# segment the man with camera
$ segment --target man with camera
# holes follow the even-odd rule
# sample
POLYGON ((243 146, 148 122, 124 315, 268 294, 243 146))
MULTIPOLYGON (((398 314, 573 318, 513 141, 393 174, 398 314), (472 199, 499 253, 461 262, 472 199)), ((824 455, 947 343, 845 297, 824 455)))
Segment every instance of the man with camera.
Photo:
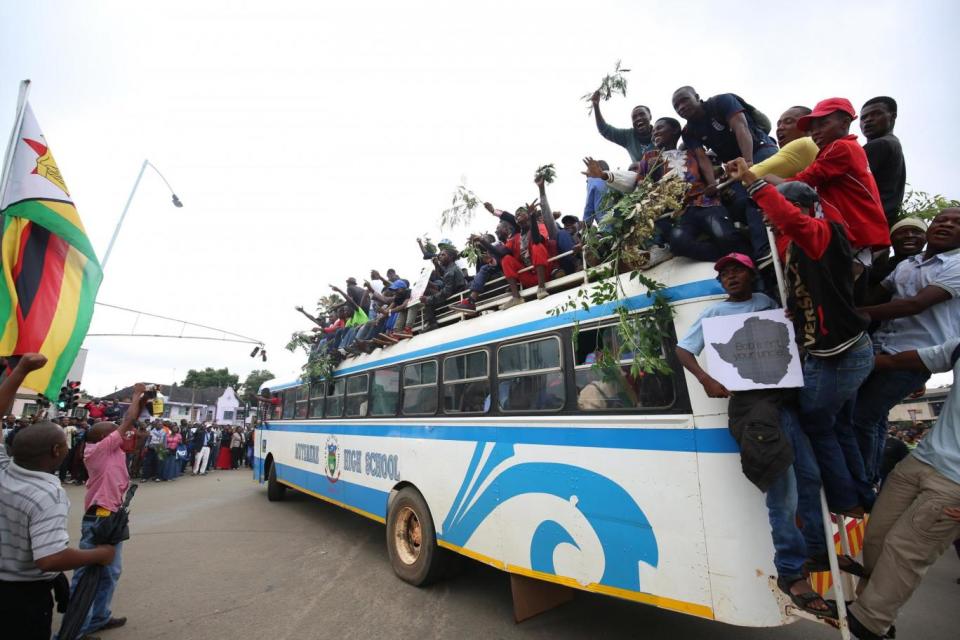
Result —
MULTIPOLYGON (((130 449, 134 444, 136 421, 150 393, 144 384, 138 382, 134 387, 133 397, 120 426, 108 421, 97 422, 87 433, 84 459, 89 477, 84 502, 84 515, 82 519, 80 549, 94 548, 94 529, 98 523, 119 510, 130 482, 126 458, 126 449, 130 449)), ((127 622, 125 617, 116 618, 112 616, 110 607, 113 595, 122 570, 122 543, 116 545, 113 561, 101 572, 96 594, 80 633, 81 637, 98 630, 123 626, 127 622)), ((70 591, 75 590, 86 569, 82 567, 74 572, 70 591)))

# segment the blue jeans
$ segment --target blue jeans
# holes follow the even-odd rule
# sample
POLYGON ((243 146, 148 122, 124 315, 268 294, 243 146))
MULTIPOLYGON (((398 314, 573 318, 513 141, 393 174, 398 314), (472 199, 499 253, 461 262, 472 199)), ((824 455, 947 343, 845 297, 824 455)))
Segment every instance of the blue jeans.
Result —
MULTIPOLYGON (((748 195, 745 189, 739 181, 735 181, 731 188, 734 195, 733 200, 729 205, 731 213, 736 217, 747 222, 752 250, 751 256, 756 260, 765 256, 770 253, 770 248, 766 229, 761 211, 748 195)), ((767 144, 755 149, 753 153, 753 162, 756 163, 775 155, 779 149, 773 144, 767 144)))
POLYGON ((872 482, 879 482, 880 457, 886 437, 886 419, 891 409, 911 393, 922 387, 930 377, 929 373, 909 371, 883 371, 873 371, 860 388, 852 416, 852 428, 856 436, 864 463, 866 476, 872 482))
POLYGON ((804 539, 808 558, 826 554, 826 543, 823 526, 820 498, 821 480, 820 471, 809 440, 801 428, 796 411, 790 407, 784 407, 781 411, 781 429, 790 440, 794 451, 793 471, 796 479, 797 505, 797 515, 800 521, 800 530, 804 539))
MULTIPOLYGON (((122 570, 122 543, 116 546, 114 561, 101 572, 92 606, 78 636, 82 636, 95 632, 110 620, 112 614, 110 607, 113 595, 122 570)), ((96 546, 93 542, 93 526, 103 518, 83 516, 79 549, 90 549, 96 546)), ((80 578, 88 568, 82 567, 74 571, 71 584, 71 594, 75 590, 80 578)))
POLYGON ((500 267, 488 264, 483 264, 479 268, 470 285, 470 290, 478 294, 482 293, 487 282, 498 277, 502 274, 500 267))
POLYGON ((800 424, 809 438, 819 466, 829 507, 834 511, 846 511, 862 506, 869 511, 876 497, 871 482, 867 479, 862 457, 852 426, 851 418, 858 390, 873 368, 873 351, 869 337, 864 335, 857 343, 842 354, 829 358, 808 356, 803 364, 804 385, 799 394, 800 424))
MULTIPOLYGON (((808 554, 804 537, 796 523, 796 516, 798 504, 798 495, 797 478, 791 465, 780 475, 767 490, 765 499, 775 552, 774 561, 778 576, 793 581, 802 577, 803 566, 808 554)), ((792 412, 786 409, 781 409, 781 428, 787 432, 797 429, 787 424, 794 420, 792 412)))
POLYGON ((347 327, 342 335, 338 347, 340 349, 345 349, 351 345, 355 339, 359 330, 358 326, 347 327))
POLYGON ((734 251, 740 250, 737 233, 724 206, 703 207, 689 206, 675 222, 668 235, 671 252, 676 256, 688 257, 700 261, 713 262, 734 251), (702 242, 696 238, 704 233, 710 238, 702 242))

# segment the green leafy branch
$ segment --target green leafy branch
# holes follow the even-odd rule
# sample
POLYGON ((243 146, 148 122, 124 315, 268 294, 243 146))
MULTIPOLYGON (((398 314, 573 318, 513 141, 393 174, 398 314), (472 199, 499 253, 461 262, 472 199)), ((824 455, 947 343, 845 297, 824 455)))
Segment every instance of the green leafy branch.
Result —
POLYGON ((586 254, 605 262, 588 270, 588 278, 595 283, 590 289, 580 288, 573 297, 548 312, 555 316, 571 311, 588 311, 596 305, 612 304, 617 318, 618 344, 614 353, 604 344, 594 366, 601 373, 614 371, 623 359, 631 358, 631 373, 636 376, 646 373, 671 373, 671 368, 663 352, 662 341, 673 317, 673 309, 663 292, 665 286, 641 272, 650 257, 647 248, 654 234, 656 220, 665 215, 678 215, 683 212, 690 185, 679 176, 668 172, 658 180, 653 179, 667 166, 656 158, 651 171, 639 181, 632 193, 610 195, 601 206, 607 211, 598 225, 588 229, 583 240, 586 254), (635 280, 644 287, 651 302, 649 309, 641 313, 632 312, 624 302, 626 295, 620 274, 629 272, 629 281, 635 280))
POLYGON ((593 107, 592 98, 595 93, 599 93, 601 99, 607 101, 616 94, 626 97, 627 82, 626 78, 623 74, 628 73, 631 69, 625 69, 621 67, 621 61, 618 59, 613 73, 604 76, 599 87, 596 91, 585 94, 581 98, 589 103, 588 113, 593 114, 593 107))
POLYGON ((441 229, 450 228, 468 223, 472 220, 476 209, 482 204, 473 192, 461 184, 457 188, 453 196, 450 207, 444 210, 441 215, 440 225, 441 229))
POLYGON ((538 167, 538 168, 535 174, 535 179, 540 179, 545 183, 550 184, 554 182, 556 175, 555 165, 551 163, 538 167))
POLYGON ((289 341, 285 347, 288 351, 295 352, 299 349, 306 353, 307 359, 301 370, 301 379, 310 383, 332 377, 336 364, 332 355, 325 350, 313 350, 314 336, 309 332, 293 332, 289 341))
POLYGON ((939 194, 934 194, 914 189, 909 186, 897 218, 915 217, 926 220, 931 220, 943 210, 949 208, 960 207, 960 201, 947 198, 939 194))

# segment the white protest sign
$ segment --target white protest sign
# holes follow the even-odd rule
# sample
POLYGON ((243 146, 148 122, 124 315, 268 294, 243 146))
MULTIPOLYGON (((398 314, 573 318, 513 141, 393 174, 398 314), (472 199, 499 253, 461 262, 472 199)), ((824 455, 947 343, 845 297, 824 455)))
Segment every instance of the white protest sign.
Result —
POLYGON ((430 277, 433 272, 433 266, 422 268, 420 275, 411 289, 410 304, 417 303, 419 302, 419 298, 424 295, 430 280, 430 277))
POLYGON ((787 319, 782 309, 742 314, 704 318, 702 324, 708 373, 731 391, 774 388, 794 388, 803 386, 803 375, 792 322, 787 319))

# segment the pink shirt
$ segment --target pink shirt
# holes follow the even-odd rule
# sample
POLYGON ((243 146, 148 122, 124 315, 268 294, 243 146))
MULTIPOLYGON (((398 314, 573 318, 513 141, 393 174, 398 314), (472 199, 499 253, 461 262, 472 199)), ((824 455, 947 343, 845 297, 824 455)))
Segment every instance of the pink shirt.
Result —
POLYGON ((129 475, 127 470, 125 453, 121 448, 123 440, 119 431, 115 430, 98 443, 85 443, 84 460, 89 476, 86 485, 87 489, 84 501, 84 509, 88 510, 93 504, 114 512, 118 510, 122 503, 124 495, 129 485, 129 475))

